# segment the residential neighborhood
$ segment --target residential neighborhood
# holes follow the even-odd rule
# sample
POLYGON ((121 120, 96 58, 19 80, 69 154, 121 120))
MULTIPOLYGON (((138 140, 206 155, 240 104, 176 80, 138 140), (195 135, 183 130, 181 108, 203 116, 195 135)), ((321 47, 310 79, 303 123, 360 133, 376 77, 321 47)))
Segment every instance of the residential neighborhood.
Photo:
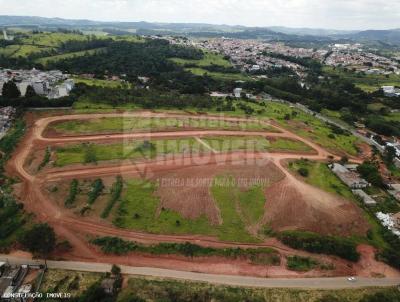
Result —
POLYGON ((50 99, 55 99, 68 96, 74 85, 74 81, 60 71, 55 70, 49 71, 42 71, 34 69, 30 70, 22 70, 0 69, 0 95, 2 95, 2 89, 5 83, 10 81, 14 81, 20 92, 21 96, 25 96, 28 88, 30 85, 32 87, 37 95, 44 96, 50 99))

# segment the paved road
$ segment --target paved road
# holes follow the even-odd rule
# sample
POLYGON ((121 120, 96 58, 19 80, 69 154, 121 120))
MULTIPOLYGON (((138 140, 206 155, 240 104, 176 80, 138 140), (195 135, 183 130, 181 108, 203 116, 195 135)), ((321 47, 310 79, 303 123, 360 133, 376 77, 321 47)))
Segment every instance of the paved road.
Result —
MULTIPOLYGON (((178 279, 236 286, 271 288, 294 288, 317 289, 339 289, 350 288, 373 287, 383 287, 400 285, 400 278, 357 278, 355 282, 349 282, 346 277, 324 278, 262 278, 243 276, 208 274, 146 267, 140 267, 120 266, 123 274, 178 279)), ((65 261, 47 261, 48 267, 52 269, 61 269, 78 271, 101 272, 107 272, 111 270, 111 264, 65 261)), ((45 263, 41 260, 34 260, 16 257, 11 257, 7 255, 0 255, 0 261, 7 261, 11 264, 28 264, 32 265, 45 263)))

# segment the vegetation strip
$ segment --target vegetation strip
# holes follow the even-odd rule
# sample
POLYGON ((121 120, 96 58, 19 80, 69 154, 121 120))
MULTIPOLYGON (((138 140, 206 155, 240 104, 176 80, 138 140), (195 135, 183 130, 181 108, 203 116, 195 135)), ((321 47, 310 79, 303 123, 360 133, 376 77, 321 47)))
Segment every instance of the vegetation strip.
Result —
POLYGON ((357 245, 353 242, 347 239, 343 238, 328 236, 321 235, 314 233, 309 232, 289 231, 285 231, 278 234, 278 239, 287 245, 293 248, 298 249, 305 250, 312 253, 318 253, 338 256, 344 259, 351 261, 356 262, 360 259, 360 255, 356 250, 357 245))
POLYGON ((109 201, 106 206, 101 215, 102 218, 107 218, 109 215, 116 202, 120 199, 123 187, 123 180, 121 176, 117 176, 116 181, 112 186, 111 191, 111 197, 109 201))
POLYGON ((236 259, 239 258, 244 258, 249 259, 252 263, 261 264, 265 264, 280 265, 280 257, 278 252, 270 248, 245 249, 239 248, 229 248, 219 249, 208 247, 202 247, 198 245, 187 242, 185 243, 160 243, 156 245, 146 246, 136 242, 126 241, 117 237, 98 237, 90 242, 98 246, 99 246, 104 253, 122 255, 132 252, 138 252, 154 254, 158 255, 177 254, 187 257, 195 257, 218 256, 236 259))

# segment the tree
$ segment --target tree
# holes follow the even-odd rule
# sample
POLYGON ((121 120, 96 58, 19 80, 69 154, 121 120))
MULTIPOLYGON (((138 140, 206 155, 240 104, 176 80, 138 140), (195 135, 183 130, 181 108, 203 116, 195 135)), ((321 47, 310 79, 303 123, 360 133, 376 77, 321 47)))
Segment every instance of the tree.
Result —
POLYGON ((384 159, 387 164, 392 164, 394 159, 396 156, 396 149, 392 146, 387 146, 385 149, 384 155, 384 159))
POLYGON ((37 96, 37 95, 34 89, 30 84, 27 88, 25 96, 28 98, 34 97, 37 96))
POLYGON ((111 269, 111 273, 116 276, 121 274, 121 268, 118 266, 114 264, 113 264, 111 269))
POLYGON ((21 96, 21 94, 18 88, 14 82, 12 81, 7 81, 3 86, 2 91, 2 95, 7 98, 17 98, 21 96))
POLYGON ((20 243, 31 252, 35 254, 38 254, 46 256, 54 250, 56 242, 56 238, 55 233, 52 227, 50 227, 46 222, 41 224, 37 224, 21 236, 20 243))
POLYGON ((302 167, 298 169, 298 173, 302 176, 304 177, 308 177, 309 176, 309 172, 307 168, 302 167))
POLYGON ((383 180, 381 176, 378 168, 376 164, 372 162, 366 161, 365 162, 357 167, 357 170, 361 175, 364 178, 369 182, 374 185, 378 187, 383 187, 383 180))

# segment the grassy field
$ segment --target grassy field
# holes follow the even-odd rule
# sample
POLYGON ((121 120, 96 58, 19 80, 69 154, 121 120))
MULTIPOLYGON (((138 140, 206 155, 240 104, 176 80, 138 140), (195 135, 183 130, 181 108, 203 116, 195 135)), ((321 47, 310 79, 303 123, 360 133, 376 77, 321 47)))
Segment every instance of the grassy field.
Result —
POLYGON ((75 76, 74 75, 73 79, 76 84, 80 83, 85 84, 89 86, 94 86, 110 88, 116 88, 127 85, 126 86, 127 88, 131 87, 131 84, 120 81, 106 80, 92 78, 94 79, 92 79, 75 76))
POLYGON ((177 58, 172 58, 171 60, 176 63, 180 65, 195 65, 199 67, 209 66, 212 65, 216 65, 224 67, 232 67, 232 64, 221 55, 219 54, 208 52, 204 52, 204 57, 200 60, 193 60, 177 58))
MULTIPOLYGON (((304 160, 299 160, 288 164, 290 169, 299 175, 297 171, 301 168, 307 169, 309 173, 308 177, 304 178, 305 182, 331 193, 339 195, 349 200, 358 204, 361 208, 363 203, 359 201, 345 184, 330 171, 326 164, 304 160)), ((370 243, 379 247, 386 247, 387 245, 384 239, 382 238, 380 230, 381 226, 369 212, 364 211, 364 216, 369 223, 371 232, 370 243)), ((360 240, 365 241, 365 238, 353 238, 356 240, 360 240)))
POLYGON ((385 119, 389 121, 400 122, 400 112, 395 112, 397 113, 391 113, 387 116, 385 116, 385 119))
POLYGON ((28 37, 22 39, 22 43, 28 45, 35 45, 44 46, 52 48, 59 47, 62 43, 74 40, 81 41, 87 40, 88 36, 78 34, 68 33, 64 33, 56 32, 54 33, 42 33, 32 34, 28 37))
POLYGON ((228 136, 226 137, 207 137, 200 139, 206 144, 204 145, 194 138, 162 139, 125 141, 121 143, 105 144, 87 144, 85 143, 63 147, 60 147, 55 150, 56 158, 55 165, 60 167, 72 164, 91 163, 95 163, 99 161, 122 160, 128 159, 135 160, 148 159, 163 155, 182 154, 196 154, 213 151, 221 152, 246 150, 250 152, 295 152, 306 152, 311 150, 308 146, 300 142, 290 140, 281 138, 270 141, 262 137, 236 137, 228 136))
POLYGON ((266 111, 261 116, 267 117, 278 121, 282 126, 299 135, 300 136, 308 138, 335 153, 346 153, 350 155, 356 155, 358 152, 356 146, 356 144, 360 142, 357 138, 351 135, 340 134, 335 134, 330 126, 316 118, 299 110, 292 108, 285 104, 268 102, 266 111), (290 119, 286 120, 284 115, 289 115, 290 119))
POLYGON ((261 122, 254 121, 244 122, 233 122, 205 119, 206 120, 192 119, 189 117, 183 117, 179 119, 175 118, 151 118, 129 117, 112 117, 108 118, 104 118, 87 120, 80 121, 78 124, 76 121, 68 121, 56 124, 52 128, 60 133, 71 134, 86 134, 122 132, 131 132, 137 130, 155 131, 160 130, 175 130, 183 128, 204 129, 240 130, 246 130, 257 131, 266 130, 270 132, 276 132, 276 129, 261 122))
POLYGON ((191 68, 186 68, 184 69, 196 75, 203 76, 207 74, 208 76, 219 79, 224 80, 233 80, 238 81, 242 80, 243 81, 250 80, 250 79, 247 75, 240 73, 230 73, 214 72, 198 67, 189 67, 191 68))
POLYGON ((44 65, 47 65, 48 63, 60 61, 61 60, 73 58, 88 55, 92 55, 98 52, 104 51, 106 49, 104 48, 96 48, 98 49, 94 49, 82 51, 67 53, 48 57, 44 57, 36 60, 36 64, 37 63, 44 65))
MULTIPOLYGON (((300 110, 293 108, 286 104, 267 101, 265 107, 259 104, 255 104, 246 102, 246 104, 254 108, 256 113, 251 117, 263 119, 272 119, 276 121, 283 127, 303 137, 308 138, 334 153, 341 155, 347 154, 350 155, 357 155, 358 151, 356 145, 361 142, 355 136, 343 134, 335 134, 330 126, 311 115, 307 114, 300 110), (288 120, 284 119, 287 114, 291 118, 288 120), (257 111, 263 109, 266 110, 257 114, 257 111)), ((125 110, 134 110, 138 108, 133 104, 128 104, 114 107, 107 104, 99 104, 84 100, 80 100, 74 104, 74 108, 81 113, 109 111, 118 109, 125 110)), ((239 109, 232 111, 220 112, 214 109, 202 110, 194 108, 186 108, 185 112, 201 113, 206 114, 224 114, 228 116, 242 117, 246 115, 244 111, 239 109)), ((165 112, 167 109, 160 109, 160 112, 165 112)), ((236 102, 240 103, 244 101, 239 100, 236 102)))
POLYGON ((155 183, 138 180, 129 180, 126 185, 127 189, 119 205, 114 223, 118 227, 145 231, 152 233, 175 234, 203 234, 216 235, 216 233, 209 223, 206 217, 201 217, 196 220, 189 220, 182 217, 179 213, 167 209, 161 210, 159 216, 156 215, 160 200, 154 194, 156 187, 155 183))
POLYGON ((229 68, 233 65, 221 55, 219 54, 209 52, 205 52, 203 58, 199 60, 192 60, 176 58, 170 59, 177 64, 184 66, 191 66, 184 69, 196 75, 201 75, 207 74, 208 76, 224 80, 249 80, 250 78, 244 74, 240 73, 241 72, 234 73, 212 72, 205 69, 203 67, 211 66, 214 65, 222 67, 229 68))
POLYGON ((347 72, 340 68, 335 69, 331 67, 325 66, 323 69, 324 72, 330 75, 337 75, 349 80, 354 83, 358 87, 363 90, 367 92, 373 92, 377 90, 386 85, 391 86, 400 86, 400 76, 395 74, 391 74, 387 76, 385 75, 370 75, 358 74, 351 71, 347 72))
POLYGON ((283 151, 293 151, 304 152, 311 151, 311 148, 301 142, 289 140, 290 139, 280 138, 270 140, 260 137, 253 136, 247 137, 239 137, 228 136, 224 137, 205 137, 201 139, 212 147, 211 148, 221 152, 228 151, 240 150, 259 151, 259 152, 266 151, 276 152, 283 151))
POLYGON ((178 301, 212 301, 219 302, 226 301, 235 302, 244 301, 267 302, 328 302, 348 302, 373 301, 380 301, 378 297, 373 300, 363 300, 365 297, 379 293, 398 295, 396 288, 364 288, 356 289, 322 290, 288 289, 270 288, 272 289, 253 288, 237 287, 195 282, 174 280, 146 279, 134 277, 129 279, 127 286, 120 294, 117 300, 118 302, 139 301, 163 301, 167 302, 178 301), (165 296, 168 292, 168 298, 165 296))
POLYGON ((44 293, 47 292, 55 293, 56 292, 71 293, 72 296, 75 297, 79 296, 85 291, 93 284, 101 279, 101 274, 96 273, 82 272, 62 270, 52 270, 47 270, 44 276, 43 281, 39 290, 44 293))
POLYGON ((56 160, 55 165, 60 167, 71 164, 86 163, 94 163, 98 161, 120 160, 129 159, 133 160, 140 159, 153 158, 159 155, 174 154, 179 154, 190 151, 194 152, 198 152, 206 150, 205 147, 200 144, 193 138, 181 138, 183 139, 165 140, 158 140, 144 141, 146 140, 127 141, 123 143, 107 144, 82 144, 64 147, 56 148, 56 160), (88 160, 91 156, 92 160, 88 160))
POLYGON ((255 242, 258 240, 246 231, 246 226, 257 223, 263 217, 265 200, 263 189, 261 186, 255 186, 245 189, 239 189, 229 175, 216 177, 210 191, 220 211, 222 219, 222 224, 216 226, 210 224, 206 217, 202 216, 194 220, 185 219, 177 212, 167 209, 159 209, 160 199, 154 194, 157 189, 156 184, 147 181, 133 180, 128 181, 126 185, 127 189, 126 192, 122 198, 113 223, 118 227, 145 231, 153 233, 174 234, 199 234, 216 236, 221 240, 226 241, 249 242, 255 242), (239 214, 237 207, 241 209, 239 214))

